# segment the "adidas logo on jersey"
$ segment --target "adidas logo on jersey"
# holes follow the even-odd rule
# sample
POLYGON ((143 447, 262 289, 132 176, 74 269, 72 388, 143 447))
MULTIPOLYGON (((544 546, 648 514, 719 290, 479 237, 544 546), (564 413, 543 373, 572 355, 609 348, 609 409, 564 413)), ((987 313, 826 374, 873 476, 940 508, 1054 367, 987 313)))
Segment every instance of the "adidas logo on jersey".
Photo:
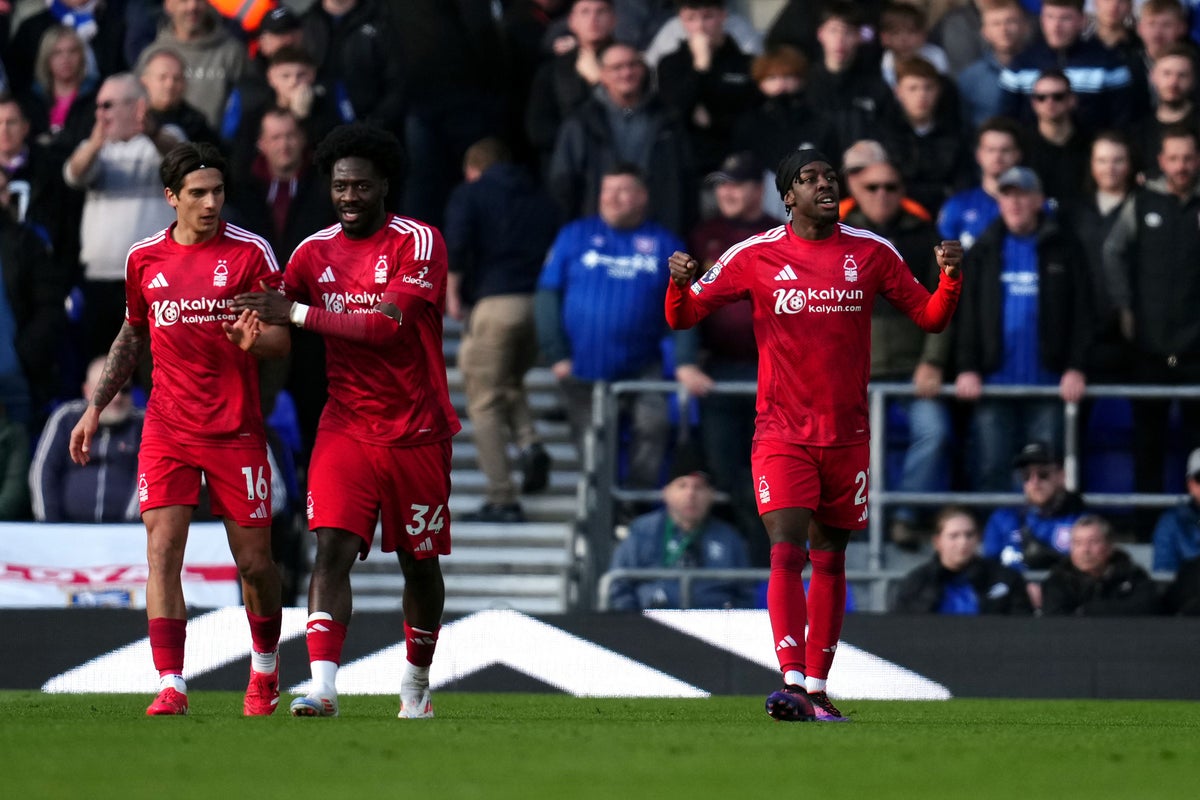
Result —
POLYGON ((257 509, 250 515, 250 519, 263 520, 269 518, 269 512, 265 504, 266 503, 260 503, 257 509))
POLYGON ((797 276, 791 265, 785 265, 783 269, 780 270, 774 278, 775 281, 797 280, 797 276))
POLYGON ((432 539, 427 538, 414 548, 414 552, 432 552, 433 548, 432 539))
POLYGON ((317 283, 330 283, 336 280, 331 266, 327 266, 318 278, 317 283))
POLYGON ((169 284, 164 275, 160 272, 155 277, 147 286, 148 289, 153 289, 168 288, 169 284))

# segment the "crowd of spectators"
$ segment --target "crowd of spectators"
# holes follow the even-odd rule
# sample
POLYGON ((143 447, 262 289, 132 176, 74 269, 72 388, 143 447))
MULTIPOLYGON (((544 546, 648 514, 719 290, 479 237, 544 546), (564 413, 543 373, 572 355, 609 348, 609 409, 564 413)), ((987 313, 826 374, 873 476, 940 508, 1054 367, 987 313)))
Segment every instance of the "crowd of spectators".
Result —
MULTIPOLYGON (((674 377, 699 399, 697 431, 712 466, 704 475, 731 500, 721 510, 746 538, 752 564, 767 563, 747 474, 749 410, 742 399, 711 393, 714 382, 751 379, 756 367, 748 308, 732 307, 688 335, 667 336, 660 308, 668 253, 686 248, 708 266, 736 242, 781 222, 772 167, 796 147, 818 147, 844 166, 843 219, 893 241, 923 283, 936 272, 925 254, 938 238, 960 239, 967 251, 963 302, 950 331, 925 337, 881 305, 875 312, 873 379, 912 382, 913 397, 895 403, 888 416, 905 422, 909 437, 890 489, 1015 491, 1014 457, 1033 517, 1056 510, 1033 498, 1062 451, 1061 401, 1083 400, 1096 382, 1191 386, 1200 382, 1200 226, 1200 154, 1195 106, 1200 14, 1184 0, 871 0, 788 0, 761 30, 744 15, 749 6, 714 0, 330 0, 19 0, 0 4, 0 394, 7 473, 0 512, 15 520, 58 505, 37 493, 56 482, 31 475, 32 504, 13 482, 60 404, 76 400, 89 364, 122 322, 124 255, 131 243, 164 226, 157 160, 178 140, 213 141, 232 159, 227 216, 268 239, 282 265, 302 238, 336 220, 308 154, 336 124, 362 120, 395 132, 407 146, 407 178, 393 184, 388 207, 446 228, 457 282, 449 313, 480 329, 506 296, 516 359, 502 377, 516 383, 532 358, 532 329, 563 390, 571 426, 581 436, 595 380, 674 377), (986 386, 1056 385, 1060 398, 1014 401, 986 396, 986 386), (1044 444, 1040 462, 1020 446, 1033 438, 1044 444), (489 219, 489 204, 506 212, 511 223, 489 219)), ((548 462, 513 389, 503 420, 478 385, 472 401, 497 430, 484 521, 520 520, 519 493, 545 487, 548 462), (509 482, 508 444, 520 448, 525 485, 509 482)), ((1132 403, 1132 489, 1160 493, 1180 486, 1174 460, 1200 446, 1200 403, 1146 399, 1132 403)), ((267 404, 284 388, 295 406, 300 481, 324 398, 320 342, 297 334, 291 366, 265 370, 267 404)), ((640 489, 662 486, 674 416, 661 396, 628 398, 634 429, 625 482, 640 489)), ((983 555, 1020 570, 1040 536, 1010 542, 989 523, 977 538, 983 555)), ((1189 464, 1192 518, 1173 510, 1176 545, 1160 569, 1180 569, 1194 556, 1196 489, 1189 464)), ((932 524, 927 508, 898 508, 888 521, 898 543, 932 524)), ((1065 558, 1075 534, 1058 533, 1039 545, 1065 558)), ((1156 516, 1140 515, 1126 533, 1149 542, 1156 516)), ((502 360, 481 350, 483 383, 502 360)))

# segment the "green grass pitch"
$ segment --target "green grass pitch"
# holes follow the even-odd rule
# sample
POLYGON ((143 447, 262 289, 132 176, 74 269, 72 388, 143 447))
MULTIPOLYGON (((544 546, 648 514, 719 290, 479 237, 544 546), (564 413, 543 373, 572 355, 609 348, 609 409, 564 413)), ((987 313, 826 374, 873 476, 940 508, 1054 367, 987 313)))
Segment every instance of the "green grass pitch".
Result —
POLYGON ((941 702, 844 701, 839 706, 855 720, 851 724, 775 723, 765 716, 761 697, 716 697, 702 700, 592 699, 553 695, 435 693, 435 720, 397 720, 395 697, 343 696, 340 719, 291 719, 283 707, 273 718, 241 719, 241 694, 192 691, 190 717, 148 719, 142 714, 150 698, 137 695, 47 695, 36 692, 0 692, 0 735, 5 797, 162 799, 309 798, 634 798, 789 798, 881 800, 885 798, 1088 798, 1192 798, 1200 796, 1200 704, 1187 702, 968 700, 941 702))

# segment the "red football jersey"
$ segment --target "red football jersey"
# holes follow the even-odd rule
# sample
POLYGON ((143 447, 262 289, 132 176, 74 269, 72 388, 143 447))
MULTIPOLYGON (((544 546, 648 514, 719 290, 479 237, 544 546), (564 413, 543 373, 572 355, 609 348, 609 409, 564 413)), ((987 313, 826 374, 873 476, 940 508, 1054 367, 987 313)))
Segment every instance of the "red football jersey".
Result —
POLYGON ((392 445, 414 445, 451 438, 461 427, 449 396, 443 345, 443 322, 448 264, 444 239, 436 228, 412 219, 390 215, 386 224, 371 237, 356 241, 345 236, 339 223, 319 231, 300 244, 290 259, 284 275, 285 294, 291 299, 336 313, 358 314, 371 313, 387 292, 411 295, 424 300, 417 315, 406 314, 401 325, 416 336, 377 347, 334 336, 325 336, 329 396, 318 427, 337 430, 361 441, 392 445))
POLYGON ((236 294, 259 290, 260 280, 277 286, 279 269, 269 245, 260 236, 222 221, 216 235, 196 245, 182 245, 171 238, 172 226, 133 245, 127 255, 125 272, 128 324, 149 328, 153 383, 144 424, 144 433, 162 435, 178 441, 210 444, 235 438, 252 447, 266 445, 260 402, 257 359, 227 340, 221 323, 237 319, 230 307, 236 294))
POLYGON ((869 439, 867 390, 870 368, 871 309, 878 293, 928 331, 942 330, 956 306, 961 280, 943 277, 934 296, 921 286, 891 243, 873 233, 839 223, 834 235, 822 240, 806 240, 796 235, 787 225, 774 228, 731 247, 687 292, 670 284, 666 302, 669 321, 678 328, 731 301, 749 297, 753 306, 754 330, 759 352, 756 439, 826 446, 859 442, 869 439))

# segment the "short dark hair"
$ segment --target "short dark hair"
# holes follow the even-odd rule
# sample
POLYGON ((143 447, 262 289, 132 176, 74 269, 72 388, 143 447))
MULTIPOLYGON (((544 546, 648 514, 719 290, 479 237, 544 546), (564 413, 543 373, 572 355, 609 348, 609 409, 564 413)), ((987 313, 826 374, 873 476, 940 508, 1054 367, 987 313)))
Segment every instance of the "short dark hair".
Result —
POLYGON ((326 175, 331 175, 336 162, 344 158, 358 157, 371 162, 378 174, 386 179, 401 178, 405 165, 405 152, 397 137, 389 131, 366 123, 352 123, 334 128, 319 144, 314 155, 314 161, 320 171, 326 175))
POLYGON ((288 45, 280 48, 272 54, 269 60, 268 65, 272 67, 283 64, 302 64, 310 67, 316 69, 317 65, 315 60, 311 54, 305 49, 299 46, 292 46, 288 45))
POLYGON ((726 4, 725 0, 675 0, 676 9, 693 8, 725 8, 726 4))
POLYGON ((833 19, 836 19, 854 27, 862 25, 863 16, 856 3, 846 0, 834 0, 824 6, 819 13, 818 20, 818 27, 833 19))
POLYGON ((185 142, 175 146, 165 155, 160 165, 160 177, 165 188, 170 189, 172 193, 178 195, 182 188, 187 175, 199 169, 210 168, 219 170, 224 178, 228 174, 226 161, 215 146, 206 142, 185 142))
POLYGON ((1060 81, 1066 85, 1068 91, 1072 91, 1072 86, 1070 78, 1062 69, 1056 68, 1050 68, 1040 72, 1034 82, 1034 85, 1041 80, 1048 79, 1056 80, 1060 81))
POLYGON ((976 132, 974 146, 978 147, 984 134, 991 132, 1001 133, 1010 136, 1018 148, 1024 153, 1023 131, 1019 124, 1009 116, 997 115, 988 118, 981 123, 976 132))
POLYGON ((1160 143, 1159 152, 1162 152, 1162 145, 1167 139, 1182 138, 1187 138, 1192 140, 1194 145, 1200 148, 1200 133, 1189 124, 1181 122, 1176 122, 1165 125, 1161 130, 1160 135, 1160 143))
POLYGON ((884 4, 880 12, 878 28, 881 33, 890 33, 900 30, 916 29, 924 31, 927 25, 927 19, 925 14, 922 10, 908 2, 899 2, 891 0, 884 4))
POLYGON ((897 84, 907 78, 917 78, 932 81, 937 84, 940 91, 940 75, 931 62, 919 56, 911 56, 897 60, 895 64, 895 76, 897 84))
POLYGON ((604 171, 602 177, 625 176, 629 176, 634 177, 644 188, 646 185, 646 176, 644 171, 634 163, 626 161, 621 161, 613 164, 604 171))
POLYGON ((290 109, 278 106, 270 106, 263 112, 258 124, 258 135, 262 134, 265 121, 269 118, 287 119, 292 121, 296 126, 301 135, 307 140, 307 135, 299 119, 290 109))
POLYGON ((1060 7, 1067 7, 1071 8, 1083 14, 1085 4, 1084 0, 1043 0, 1043 7, 1047 6, 1060 7))

